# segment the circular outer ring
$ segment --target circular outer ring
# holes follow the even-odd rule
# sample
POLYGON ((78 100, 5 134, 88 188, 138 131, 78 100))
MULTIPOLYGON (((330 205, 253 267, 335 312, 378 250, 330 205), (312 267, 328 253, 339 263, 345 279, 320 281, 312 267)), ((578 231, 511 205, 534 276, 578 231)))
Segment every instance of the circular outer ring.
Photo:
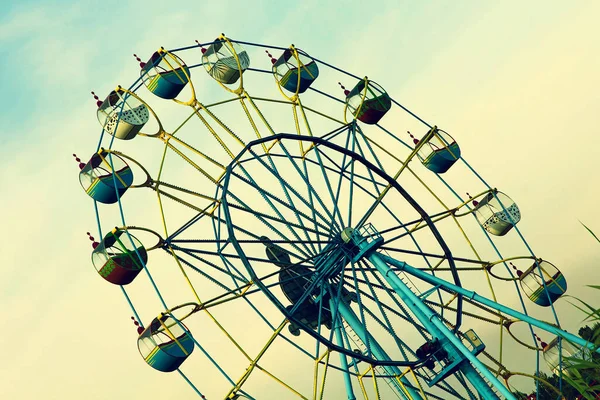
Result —
MULTIPOLYGON (((247 144, 243 150, 232 161, 227 167, 222 186, 221 202, 229 239, 244 265, 253 281, 286 318, 300 326, 304 326, 304 324, 288 313, 285 307, 269 290, 255 273, 242 248, 235 236, 234 226, 231 220, 227 198, 228 188, 232 171, 236 166, 241 157, 251 148, 266 142, 276 140, 307 141, 334 151, 340 152, 359 162, 371 170, 401 194, 404 198, 421 216, 426 222, 441 248, 449 264, 455 285, 461 286, 458 274, 451 251, 427 213, 421 207, 393 178, 360 155, 319 137, 282 133, 255 140, 247 144)), ((373 365, 416 366, 419 362, 409 361, 381 361, 361 354, 357 354, 330 341, 311 329, 305 329, 304 331, 331 349, 373 365)), ((453 332, 458 332, 462 321, 462 295, 457 295, 457 305, 456 322, 453 332)))

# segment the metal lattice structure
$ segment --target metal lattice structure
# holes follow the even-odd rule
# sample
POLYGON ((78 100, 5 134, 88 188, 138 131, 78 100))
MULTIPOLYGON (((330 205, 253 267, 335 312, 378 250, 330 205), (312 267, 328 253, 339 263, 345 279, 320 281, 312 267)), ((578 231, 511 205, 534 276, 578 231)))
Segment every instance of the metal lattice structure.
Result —
POLYGON ((101 241, 93 243, 92 261, 100 276, 121 288, 138 326, 138 347, 145 362, 162 372, 178 371, 201 398, 301 398, 305 399, 340 398, 391 399, 514 398, 509 378, 519 376, 533 384, 548 384, 523 369, 523 361, 504 358, 503 342, 523 349, 537 372, 544 356, 555 374, 569 373, 560 351, 564 338, 582 350, 592 345, 562 330, 552 304, 566 291, 566 279, 554 265, 534 254, 517 226, 522 214, 512 199, 487 183, 465 160, 456 138, 414 114, 369 78, 361 78, 311 56, 292 45, 288 48, 237 41, 222 35, 214 41, 171 50, 159 49, 145 63, 140 60, 140 78, 127 88, 119 86, 102 101, 95 95, 102 131, 97 149, 87 164, 80 163, 80 184, 94 201, 101 241), (149 198, 157 196, 159 208, 152 215, 149 198), (211 379, 198 383, 193 374, 198 370, 211 379), (148 302, 147 290, 154 292, 159 304, 148 302), (352 90, 339 91, 338 82, 353 86, 352 90), (508 306, 518 299, 517 310, 508 306))

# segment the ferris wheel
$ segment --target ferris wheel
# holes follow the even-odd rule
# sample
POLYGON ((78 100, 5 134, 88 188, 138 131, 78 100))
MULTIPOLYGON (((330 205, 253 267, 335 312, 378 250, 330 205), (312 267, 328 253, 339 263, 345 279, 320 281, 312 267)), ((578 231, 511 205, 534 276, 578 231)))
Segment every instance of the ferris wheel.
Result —
POLYGON ((162 372, 178 372, 200 398, 248 399, 396 399, 514 399, 514 379, 526 380, 531 387, 549 384, 538 377, 542 357, 553 374, 569 375, 568 357, 592 348, 591 344, 561 329, 553 304, 567 289, 566 279, 557 267, 532 251, 519 229, 520 209, 508 195, 488 184, 466 161, 459 139, 418 117, 368 77, 360 77, 313 57, 293 45, 281 47, 239 41, 220 35, 216 40, 169 50, 160 47, 145 63, 137 56, 141 73, 132 85, 115 87, 102 101, 93 91, 102 132, 96 150, 86 163, 79 160, 81 186, 93 200, 98 223, 98 241, 88 232, 93 243, 92 262, 101 278, 121 288, 137 327, 139 355, 151 367, 162 372), (511 359, 503 348, 520 348, 520 359, 511 359), (525 357, 535 372, 523 369, 525 357))

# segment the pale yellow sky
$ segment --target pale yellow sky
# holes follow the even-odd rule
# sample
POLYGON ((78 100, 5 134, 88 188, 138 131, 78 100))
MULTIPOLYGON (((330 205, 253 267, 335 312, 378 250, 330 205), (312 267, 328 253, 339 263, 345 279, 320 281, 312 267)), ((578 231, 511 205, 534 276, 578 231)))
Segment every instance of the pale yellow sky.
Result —
MULTIPOLYGON (((598 133, 600 38, 596 22, 600 5, 594 1, 572 3, 511 1, 498 4, 476 2, 412 4, 405 2, 383 2, 369 8, 358 2, 345 4, 308 2, 295 6, 264 2, 250 8, 246 3, 188 4, 178 12, 167 9, 165 3, 25 3, 6 7, 0 26, 0 41, 10 52, 1 65, 3 93, 0 117, 3 141, 0 174, 3 216, 0 299, 7 328, 0 335, 4 363, 0 364, 0 394, 6 399, 94 399, 193 398, 193 393, 178 376, 159 373, 146 366, 137 352, 135 330, 129 318, 131 314, 119 289, 98 277, 89 260, 91 248, 84 232, 95 229, 94 207, 78 185, 73 152, 84 158, 94 151, 100 131, 90 90, 105 94, 117 84, 128 85, 139 73, 131 53, 149 54, 161 45, 170 48, 193 44, 193 40, 209 41, 222 31, 237 39, 284 46, 294 43, 311 54, 357 74, 375 79, 396 99, 425 119, 447 130, 459 141, 465 159, 490 183, 515 199, 524 215, 519 227, 536 253, 560 267, 569 281, 569 293, 597 303, 597 295, 583 285, 599 283, 600 247, 580 225, 579 219, 599 233, 597 160, 600 155, 598 133)), ((298 368, 285 362, 283 346, 266 361, 279 374, 302 386, 311 380, 312 368, 298 368)), ((224 385, 222 378, 208 370, 199 352, 183 368, 200 388, 224 385)), ((145 218, 157 223, 156 201, 150 196, 135 195, 125 214, 135 225, 145 218)), ((193 321, 196 336, 209 350, 227 347, 205 316, 193 321)), ((144 311, 145 322, 161 309, 146 280, 137 282, 132 292, 144 311)), ((159 256, 148 265, 172 299, 183 293, 184 283, 167 281, 161 270, 173 261, 159 256)), ((583 317, 563 298, 555 306, 565 329, 576 332, 583 317)), ((217 85, 197 68, 193 77, 202 102, 220 95, 217 85)), ((147 155, 139 155, 156 170, 158 147, 136 142, 122 145, 131 152, 149 149, 147 155)), ((401 134, 413 125, 403 116, 392 117, 383 124, 401 134)), ((520 348, 509 344, 505 353, 507 363, 519 364, 520 348)), ((471 178, 457 174, 450 181, 462 189, 471 178)), ((241 360, 222 361, 237 365, 236 379, 246 366, 241 360)), ((324 88, 337 95, 336 82, 323 81, 324 88)), ((551 321, 549 310, 535 310, 537 317, 551 321)), ((243 319, 244 308, 222 310, 243 319)), ((502 292, 505 300, 516 307, 516 295, 502 292)), ((287 127, 292 120, 281 116, 276 121, 287 127)), ((253 335, 263 338, 269 334, 257 327, 253 335)), ((494 348, 497 334, 491 333, 488 346, 494 348)), ((176 122, 180 113, 164 117, 176 122)), ((274 398, 276 391, 257 399, 274 398)), ((511 251, 514 244, 498 244, 511 251)), ((239 334, 247 327, 233 326, 239 334)), ((467 277, 465 285, 478 283, 467 277)))

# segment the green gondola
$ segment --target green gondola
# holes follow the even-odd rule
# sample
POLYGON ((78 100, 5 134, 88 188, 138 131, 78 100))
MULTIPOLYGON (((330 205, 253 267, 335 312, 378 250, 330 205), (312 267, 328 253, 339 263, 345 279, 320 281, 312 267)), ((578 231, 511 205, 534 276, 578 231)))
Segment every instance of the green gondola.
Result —
POLYGON ((104 238, 94 250, 92 254, 92 262, 100 276, 109 282, 118 285, 126 285, 132 282, 143 268, 148 260, 147 251, 138 239, 131 234, 127 235, 123 230, 116 229, 107 234, 104 238))

